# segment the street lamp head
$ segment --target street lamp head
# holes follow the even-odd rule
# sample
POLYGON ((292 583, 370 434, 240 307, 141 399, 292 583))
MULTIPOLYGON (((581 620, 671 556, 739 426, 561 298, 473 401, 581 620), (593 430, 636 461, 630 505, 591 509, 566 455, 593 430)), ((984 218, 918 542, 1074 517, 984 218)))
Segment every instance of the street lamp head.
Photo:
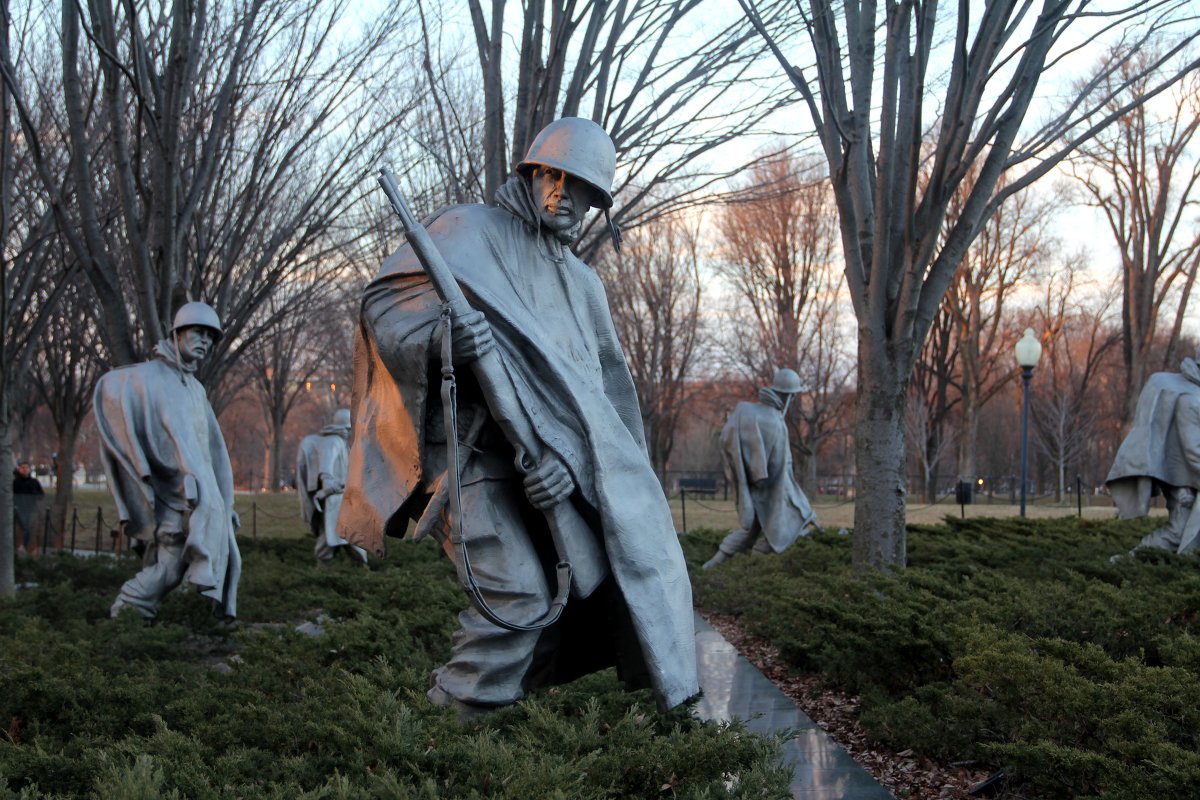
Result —
POLYGON ((1031 370, 1036 367, 1042 353, 1042 346, 1031 328, 1026 328, 1023 337, 1015 344, 1015 354, 1018 365, 1024 369, 1031 370))

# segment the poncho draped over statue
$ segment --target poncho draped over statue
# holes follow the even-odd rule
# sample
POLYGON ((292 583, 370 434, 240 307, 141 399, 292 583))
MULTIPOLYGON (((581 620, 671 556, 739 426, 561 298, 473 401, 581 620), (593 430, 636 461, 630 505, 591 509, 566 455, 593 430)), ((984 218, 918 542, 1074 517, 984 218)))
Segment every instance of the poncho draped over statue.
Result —
POLYGON ((235 537, 232 469, 226 446, 203 386, 180 364, 173 344, 165 340, 157 346, 153 360, 115 369, 100 377, 94 393, 94 412, 102 443, 101 456, 120 518, 128 534, 147 543, 153 543, 163 507, 186 519, 185 580, 199 589, 202 595, 222 604, 226 616, 236 616, 236 594, 241 562, 235 537))
POLYGON ((763 402, 739 402, 723 428, 720 439, 727 482, 735 488, 739 527, 750 531, 756 518, 773 551, 780 554, 794 543, 808 525, 815 523, 815 515, 807 498, 794 477, 786 424, 781 410, 783 403, 771 389, 762 389, 759 394, 763 402))
POLYGON ((321 519, 321 531, 316 534, 323 536, 328 547, 335 548, 349 544, 338 535, 335 530, 343 498, 342 493, 347 476, 349 454, 343 428, 330 425, 317 434, 311 434, 303 438, 298 449, 296 485, 300 497, 302 516, 305 522, 311 525, 317 516, 321 519), (326 493, 322 499, 317 496, 323 489, 326 493))
MULTIPOLYGON (((1148 515, 1152 497, 1172 488, 1185 487, 1200 494, 1200 367, 1192 358, 1184 358, 1180 373, 1162 372, 1152 374, 1141 391, 1130 430, 1117 452, 1106 482, 1122 520, 1148 515)), ((1184 529, 1181 549, 1190 549, 1200 531, 1200 514, 1196 514, 1197 502, 1184 529)))
MULTIPOLYGON (((627 606, 640 657, 661 706, 672 707, 698 692, 690 584, 672 517, 647 455, 638 402, 629 370, 619 347, 603 287, 597 275, 560 243, 536 232, 536 216, 513 189, 516 177, 499 194, 503 207, 451 206, 426 224, 429 233, 457 278, 471 306, 485 315, 519 402, 542 442, 562 460, 576 483, 578 495, 597 529, 617 586, 627 606)), ((366 293, 355 361, 354 416, 349 475, 339 529, 344 539, 380 554, 384 534, 400 535, 445 471, 444 438, 436 381, 438 357, 434 338, 440 303, 408 245, 386 261, 366 293)), ((497 458, 495 448, 462 448, 464 486, 487 475, 516 474, 511 463, 497 458)), ((459 369, 459 436, 471 428, 472 394, 479 392, 468 369, 459 369)))

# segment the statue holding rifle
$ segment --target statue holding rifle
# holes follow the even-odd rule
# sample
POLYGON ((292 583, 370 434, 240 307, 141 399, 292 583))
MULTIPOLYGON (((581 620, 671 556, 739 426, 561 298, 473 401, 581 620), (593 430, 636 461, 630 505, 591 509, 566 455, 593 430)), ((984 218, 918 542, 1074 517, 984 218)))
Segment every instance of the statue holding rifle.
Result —
POLYGON ((450 660, 433 673, 429 699, 466 715, 515 702, 530 688, 569 680, 614 664, 628 688, 651 687, 661 708, 674 707, 697 692, 690 585, 669 509, 647 457, 637 397, 616 337, 602 283, 569 249, 579 236, 588 208, 611 209, 616 150, 604 130, 589 120, 566 118, 549 124, 535 139, 516 173, 498 190, 495 205, 452 206, 418 225, 386 173, 381 179, 405 225, 409 243, 388 259, 365 292, 355 361, 354 432, 339 535, 380 554, 384 535, 402 536, 413 521, 413 539, 433 533, 455 565, 473 604, 461 613, 450 660))
POLYGON ((781 368, 776 371, 773 385, 759 388, 759 402, 739 402, 721 432, 720 440, 727 482, 735 489, 739 527, 729 532, 722 541, 717 552, 703 567, 711 568, 740 553, 749 552, 758 555, 783 552, 811 528, 819 529, 814 512, 805 494, 794 478, 790 445, 785 417, 791 400, 801 389, 800 377, 793 369, 781 368))
POLYGON ((314 538, 314 553, 319 563, 327 565, 331 563, 339 551, 345 552, 354 562, 365 563, 367 558, 364 550, 348 543, 336 535, 336 525, 340 510, 348 466, 348 449, 346 441, 350 431, 351 416, 348 408, 338 408, 329 424, 318 433, 307 435, 302 439, 297 452, 296 485, 303 519, 307 523, 314 538))

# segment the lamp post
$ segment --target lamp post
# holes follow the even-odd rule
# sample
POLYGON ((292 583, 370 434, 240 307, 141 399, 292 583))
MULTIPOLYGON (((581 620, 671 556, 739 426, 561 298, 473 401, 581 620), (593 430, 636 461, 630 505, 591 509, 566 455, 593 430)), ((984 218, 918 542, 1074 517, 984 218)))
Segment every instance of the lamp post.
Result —
POLYGON ((1033 371, 1041 355, 1042 347, 1031 328, 1027 328, 1023 336, 1015 345, 1016 360, 1022 371, 1023 389, 1023 404, 1022 427, 1020 506, 1020 517, 1026 517, 1026 496, 1028 461, 1028 427, 1029 405, 1029 386, 1033 371))

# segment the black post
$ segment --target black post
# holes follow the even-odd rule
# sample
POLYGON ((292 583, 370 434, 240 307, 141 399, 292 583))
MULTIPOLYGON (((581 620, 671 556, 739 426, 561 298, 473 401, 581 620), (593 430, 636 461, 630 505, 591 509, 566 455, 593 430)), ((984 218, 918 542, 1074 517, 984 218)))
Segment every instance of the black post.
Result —
POLYGON ((680 487, 681 510, 683 534, 687 535, 686 507, 686 489, 680 487))
POLYGON ((100 551, 101 538, 102 520, 102 510, 98 505, 97 510, 95 535, 94 554, 98 554, 100 551))
POLYGON ((1029 405, 1029 386, 1033 370, 1033 367, 1022 367, 1023 395, 1022 436, 1021 459, 1020 511, 1020 517, 1026 517, 1026 494, 1028 463, 1028 427, 1029 405))
POLYGON ((1077 509, 1077 514, 1081 519, 1082 515, 1082 481, 1081 476, 1077 472, 1076 479, 1077 509))
POLYGON ((76 540, 78 517, 78 509, 74 505, 72 509, 71 536, 71 552, 74 556, 76 548, 76 540))
POLYGON ((45 555, 48 550, 48 540, 51 522, 51 509, 45 509, 43 525, 42 546, 42 555, 45 555))

